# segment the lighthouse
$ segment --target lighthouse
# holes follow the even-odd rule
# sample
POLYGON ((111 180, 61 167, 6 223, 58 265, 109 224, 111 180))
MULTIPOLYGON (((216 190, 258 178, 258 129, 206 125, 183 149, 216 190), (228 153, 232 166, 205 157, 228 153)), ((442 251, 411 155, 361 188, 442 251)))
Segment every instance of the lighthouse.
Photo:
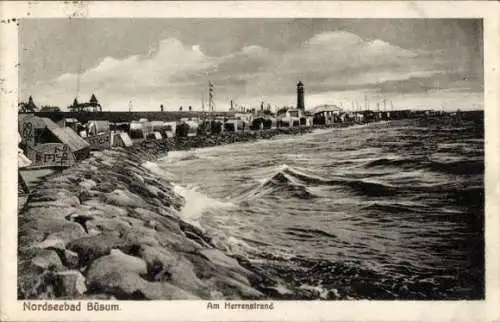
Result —
POLYGON ((302 110, 302 112, 305 108, 304 99, 304 86, 302 82, 300 80, 297 84, 297 109, 302 110))

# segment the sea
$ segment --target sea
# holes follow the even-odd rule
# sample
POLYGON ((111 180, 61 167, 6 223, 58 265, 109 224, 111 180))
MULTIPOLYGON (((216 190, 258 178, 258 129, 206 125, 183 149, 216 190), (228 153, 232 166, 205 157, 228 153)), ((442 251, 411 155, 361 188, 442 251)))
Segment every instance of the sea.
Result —
POLYGON ((468 300, 484 298, 484 129, 482 122, 432 119, 413 119, 379 122, 342 128, 323 129, 297 136, 279 136, 269 140, 184 151, 172 151, 155 163, 162 175, 175 183, 176 191, 186 197, 186 205, 180 213, 183 219, 201 228, 217 247, 240 260, 243 265, 264 277, 260 286, 271 298, 303 300, 367 299, 384 300, 468 300))

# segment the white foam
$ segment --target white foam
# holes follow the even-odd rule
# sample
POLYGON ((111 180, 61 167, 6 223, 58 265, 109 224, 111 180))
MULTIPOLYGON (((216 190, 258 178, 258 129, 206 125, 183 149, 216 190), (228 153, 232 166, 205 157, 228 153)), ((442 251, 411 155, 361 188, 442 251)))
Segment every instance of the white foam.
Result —
POLYGON ((234 207, 233 203, 220 201, 212 198, 200 192, 196 191, 197 187, 189 188, 177 185, 174 185, 174 192, 184 197, 186 201, 184 206, 179 213, 182 218, 184 219, 197 221, 202 215, 205 210, 212 208, 225 208, 234 207))
POLYGON ((158 176, 163 178, 172 180, 175 177, 173 173, 167 171, 158 165, 157 163, 149 161, 144 162, 140 165, 152 172, 158 176))
POLYGON ((303 284, 298 288, 310 291, 317 292, 319 295, 321 299, 327 299, 328 294, 328 290, 327 290, 319 285, 318 286, 314 286, 306 284, 303 284))
POLYGON ((192 159, 197 158, 197 154, 196 151, 192 150, 188 150, 186 151, 169 151, 167 155, 158 160, 161 161, 168 161, 172 162, 188 160, 192 159))

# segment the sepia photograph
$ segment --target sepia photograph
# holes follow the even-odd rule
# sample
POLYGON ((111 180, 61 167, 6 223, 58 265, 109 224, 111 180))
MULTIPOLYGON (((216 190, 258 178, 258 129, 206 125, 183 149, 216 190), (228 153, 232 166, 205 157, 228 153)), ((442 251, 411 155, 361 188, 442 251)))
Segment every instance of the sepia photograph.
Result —
POLYGON ((17 126, 17 137, 10 137, 10 144, 17 143, 17 179, 17 215, 15 251, 17 310, 32 314, 51 311, 124 311, 126 303, 183 300, 201 301, 200 311, 272 311, 287 301, 322 303, 458 301, 486 301, 486 136, 485 21, 482 17, 361 18, 345 17, 91 17, 68 16, 15 18, 17 32, 17 111, 11 127, 17 126))
POLYGON ((482 20, 463 19, 374 20, 310 19, 28 19, 20 21, 20 95, 19 114, 20 180, 19 298, 68 297, 134 299, 405 299, 480 299, 484 297, 483 177, 484 169, 482 20))

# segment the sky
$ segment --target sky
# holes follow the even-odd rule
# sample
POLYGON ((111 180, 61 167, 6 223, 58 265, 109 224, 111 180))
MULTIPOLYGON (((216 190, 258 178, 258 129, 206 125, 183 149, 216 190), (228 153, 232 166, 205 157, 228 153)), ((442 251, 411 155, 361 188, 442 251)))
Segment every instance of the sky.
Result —
POLYGON ((262 101, 273 106, 296 106, 296 84, 300 80, 304 83, 306 109, 322 104, 335 104, 347 109, 368 106, 383 108, 384 99, 387 107, 420 109, 427 108, 452 110, 461 109, 478 109, 483 107, 483 42, 482 21, 477 19, 202 19, 171 18, 167 19, 136 18, 132 19, 33 19, 21 19, 19 34, 20 101, 26 101, 30 94, 37 105, 56 105, 64 110, 77 97, 79 102, 88 101, 93 92, 105 110, 115 111, 124 110, 159 110, 162 103, 168 111, 191 105, 194 110, 201 110, 202 96, 207 107, 209 80, 214 84, 216 110, 228 110, 231 101, 249 108, 260 106, 262 101))

